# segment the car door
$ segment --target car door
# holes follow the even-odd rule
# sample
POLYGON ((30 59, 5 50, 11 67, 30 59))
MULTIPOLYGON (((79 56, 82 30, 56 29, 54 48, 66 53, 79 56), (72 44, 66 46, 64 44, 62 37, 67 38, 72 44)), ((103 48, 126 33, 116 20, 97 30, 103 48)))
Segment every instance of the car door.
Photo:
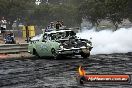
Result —
POLYGON ((50 42, 51 40, 49 36, 45 34, 42 39, 37 46, 38 51, 40 56, 51 56, 51 43, 50 42))
POLYGON ((48 53, 49 52, 48 47, 47 41, 43 41, 38 43, 36 49, 37 47, 37 51, 39 55, 40 56, 49 56, 48 53))
POLYGON ((39 46, 40 46, 41 52, 40 51, 41 55, 46 56, 53 56, 52 52, 51 54, 51 50, 53 47, 56 51, 59 47, 59 44, 56 42, 51 40, 48 40, 41 42, 39 46))

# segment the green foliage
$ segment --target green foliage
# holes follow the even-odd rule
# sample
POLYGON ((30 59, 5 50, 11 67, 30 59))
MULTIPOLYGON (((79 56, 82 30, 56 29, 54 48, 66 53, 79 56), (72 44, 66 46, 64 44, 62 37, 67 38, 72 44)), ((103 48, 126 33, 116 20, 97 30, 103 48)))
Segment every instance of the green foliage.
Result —
POLYGON ((0 0, 0 8, 1 14, 0 12, 0 17, 4 16, 9 20, 12 22, 18 18, 20 18, 22 22, 26 23, 26 24, 43 25, 49 25, 47 24, 51 21, 62 20, 64 20, 64 23, 67 25, 71 26, 76 25, 78 24, 76 20, 77 14, 78 16, 77 11, 77 6, 79 5, 72 4, 70 4, 75 2, 76 1, 74 0, 73 0, 74 2, 71 2, 71 0, 61 0, 51 1, 49 0, 49 3, 51 4, 42 3, 38 6, 39 5, 35 5, 35 0, 0 0), (62 4, 59 3, 61 2, 62 4))
POLYGON ((81 5, 79 9, 80 9, 80 14, 82 14, 82 17, 90 21, 93 25, 93 26, 97 24, 97 26, 99 22, 104 18, 105 14, 104 7, 104 3, 103 2, 98 0, 99 1, 95 0, 88 0, 84 1, 81 5))
POLYGON ((93 23, 93 25, 97 24, 97 26, 99 22, 103 19, 107 19, 110 20, 116 27, 119 23, 123 22, 121 21, 129 16, 126 16, 129 14, 127 12, 128 8, 128 0, 85 0, 80 6, 80 12, 85 19, 87 19, 93 23))
POLYGON ((0 7, 1 5, 0 10, 1 14, 0 12, 0 17, 5 16, 8 20, 13 21, 17 19, 18 18, 24 18, 22 19, 27 18, 25 17, 30 14, 28 13, 30 8, 31 11, 33 7, 33 2, 32 4, 31 0, 0 0, 0 7))
POLYGON ((21 20, 21 22, 37 25, 48 25, 49 22, 59 20, 63 20, 65 25, 72 26, 76 26, 80 24, 82 19, 83 18, 84 18, 90 21, 93 25, 94 26, 99 24, 101 20, 107 19, 111 21, 115 26, 119 26, 118 25, 123 19, 128 18, 129 18, 131 22, 132 18, 132 0, 49 0, 49 4, 47 4, 43 1, 44 2, 39 5, 35 5, 35 0, 0 0, 0 17, 5 16, 7 19, 8 20, 12 22, 18 18, 22 19, 21 20))
POLYGON ((108 19, 110 19, 115 26, 117 27, 119 23, 121 23, 123 20, 124 19, 126 18, 128 14, 127 11, 128 0, 107 0, 106 4, 105 2, 106 8, 106 14, 108 15, 106 15, 108 19))

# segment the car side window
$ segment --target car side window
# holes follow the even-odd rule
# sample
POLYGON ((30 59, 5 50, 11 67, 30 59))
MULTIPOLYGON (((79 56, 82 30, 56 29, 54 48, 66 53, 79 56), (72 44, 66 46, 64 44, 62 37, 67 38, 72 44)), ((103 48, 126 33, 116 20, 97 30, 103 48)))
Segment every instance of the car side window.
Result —
POLYGON ((42 42, 45 42, 47 38, 47 35, 45 33, 43 36, 42 42))
POLYGON ((69 37, 70 36, 70 32, 68 31, 66 31, 66 37, 69 37))
POLYGON ((51 35, 51 40, 55 40, 55 35, 51 35))

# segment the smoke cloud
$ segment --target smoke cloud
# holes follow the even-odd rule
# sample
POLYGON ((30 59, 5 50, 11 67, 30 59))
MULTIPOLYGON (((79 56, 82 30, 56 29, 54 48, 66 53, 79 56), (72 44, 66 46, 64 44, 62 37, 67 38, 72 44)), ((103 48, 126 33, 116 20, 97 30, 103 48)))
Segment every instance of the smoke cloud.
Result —
POLYGON ((86 39, 90 39, 90 37, 93 39, 91 39, 93 46, 93 50, 92 48, 91 54, 104 54, 119 53, 123 53, 132 52, 132 28, 122 28, 118 29, 119 30, 112 32, 114 31, 108 30, 103 30, 98 32, 93 29, 89 30, 85 29, 82 30, 82 32, 78 33, 77 34, 78 37, 86 39))

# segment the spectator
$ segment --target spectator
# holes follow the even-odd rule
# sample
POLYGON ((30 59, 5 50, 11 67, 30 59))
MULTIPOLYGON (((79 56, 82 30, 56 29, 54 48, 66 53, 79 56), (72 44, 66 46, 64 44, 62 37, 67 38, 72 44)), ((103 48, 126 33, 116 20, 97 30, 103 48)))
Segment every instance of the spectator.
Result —
POLYGON ((15 43, 15 39, 14 38, 13 33, 8 33, 5 37, 5 44, 14 44, 15 43))
POLYGON ((64 23, 62 19, 61 23, 63 27, 64 25, 64 23))
POLYGON ((59 30, 62 25, 59 20, 58 22, 57 20, 56 26, 56 30, 59 30))
POLYGON ((49 32, 50 30, 50 25, 48 25, 45 30, 45 32, 49 32))
POLYGON ((1 26, 1 32, 3 35, 4 38, 5 31, 7 26, 6 27, 7 23, 7 22, 3 16, 1 22, 0 20, 1 26))
POLYGON ((50 28, 53 29, 54 27, 54 22, 51 22, 50 24, 50 28))

